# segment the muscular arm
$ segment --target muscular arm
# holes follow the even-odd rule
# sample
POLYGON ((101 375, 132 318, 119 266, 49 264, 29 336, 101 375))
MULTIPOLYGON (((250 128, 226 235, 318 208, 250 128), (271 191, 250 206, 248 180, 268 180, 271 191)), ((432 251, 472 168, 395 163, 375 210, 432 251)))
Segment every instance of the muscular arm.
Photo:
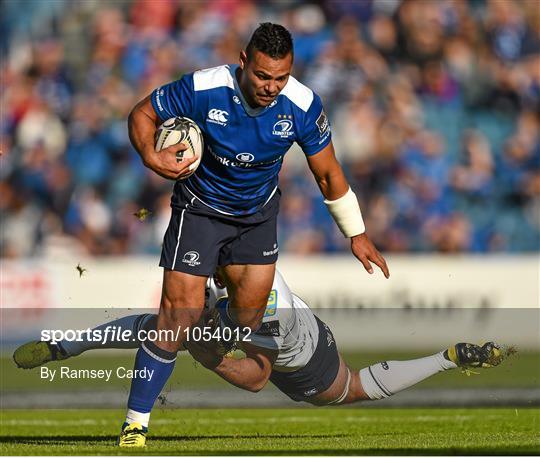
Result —
MULTIPOLYGON (((349 189, 349 185, 341 167, 335 156, 334 149, 331 141, 328 145, 319 152, 311 156, 307 156, 308 164, 325 199, 332 201, 343 197, 349 189)), ((389 271, 385 260, 372 243, 365 232, 351 237, 351 250, 367 271, 372 275, 373 271, 370 261, 376 264, 387 278, 389 277, 389 271)))
POLYGON ((236 359, 212 355, 210 350, 199 343, 191 341, 186 345, 189 351, 194 358, 206 367, 214 372, 228 382, 240 388, 253 392, 258 392, 265 386, 269 379, 272 371, 272 367, 277 357, 278 351, 257 347, 244 343, 243 348, 247 356, 243 359, 236 359))
POLYGON ((154 149, 154 137, 159 121, 156 113, 152 106, 149 95, 145 98, 136 104, 130 113, 128 119, 128 130, 130 141, 140 156, 145 166, 150 167, 153 161, 153 157, 156 153, 154 149))
POLYGON ((348 191, 349 186, 342 169, 335 156, 334 148, 331 141, 326 147, 316 154, 311 156, 307 156, 308 165, 325 199, 331 200, 335 200, 343 196, 348 191))
POLYGON ((197 158, 193 158, 177 162, 176 157, 176 152, 188 149, 185 145, 181 143, 167 147, 156 153, 154 146, 154 136, 158 125, 160 121, 151 103, 151 96, 148 96, 135 105, 128 118, 128 129, 130 141, 140 156, 145 166, 149 168, 164 178, 175 180, 181 178, 185 174, 190 173, 188 169, 189 165, 197 160, 197 158))
POLYGON ((222 362, 212 370, 218 375, 230 383, 240 388, 255 392, 260 391, 267 383, 271 374, 273 363, 277 357, 277 351, 268 350, 252 346, 245 345, 246 358, 237 360, 230 358, 223 358, 222 362))

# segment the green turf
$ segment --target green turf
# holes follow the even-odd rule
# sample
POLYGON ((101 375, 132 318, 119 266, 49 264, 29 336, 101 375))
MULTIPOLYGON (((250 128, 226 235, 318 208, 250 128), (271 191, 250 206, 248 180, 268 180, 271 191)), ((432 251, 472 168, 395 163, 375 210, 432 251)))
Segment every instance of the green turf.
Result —
POLYGON ((132 451, 113 446, 124 411, 110 410, 14 410, 2 411, 0 418, 0 452, 4 455, 43 455, 126 454, 191 455, 223 454, 242 455, 353 455, 360 454, 375 455, 428 454, 461 455, 540 454, 540 409, 405 409, 313 408, 299 409, 156 410, 153 415, 148 445, 145 449, 132 451))
MULTIPOLYGON (((416 388, 459 388, 512 387, 535 387, 540 385, 540 353, 521 352, 507 359, 500 367, 481 371, 481 376, 466 377, 458 370, 439 374, 424 381, 416 388)), ((128 389, 130 380, 113 378, 108 382, 101 380, 84 379, 55 381, 51 382, 40 379, 40 369, 24 370, 16 368, 10 356, 4 356, 0 361, 0 386, 3 391, 23 391, 27 390, 46 391, 70 391, 94 389, 106 390, 124 388, 128 389)), ((229 389, 228 384, 214 374, 195 363, 190 356, 184 355, 178 359, 175 371, 169 383, 171 388, 212 388, 229 389)), ((57 370, 61 366, 68 366, 74 369, 110 369, 114 371, 120 366, 133 368, 134 351, 118 354, 102 351, 90 353, 61 362, 50 363, 46 366, 57 370)), ((345 359, 351 367, 359 369, 379 361, 395 359, 402 360, 425 356, 426 352, 401 352, 389 351, 382 353, 344 353, 345 359)))

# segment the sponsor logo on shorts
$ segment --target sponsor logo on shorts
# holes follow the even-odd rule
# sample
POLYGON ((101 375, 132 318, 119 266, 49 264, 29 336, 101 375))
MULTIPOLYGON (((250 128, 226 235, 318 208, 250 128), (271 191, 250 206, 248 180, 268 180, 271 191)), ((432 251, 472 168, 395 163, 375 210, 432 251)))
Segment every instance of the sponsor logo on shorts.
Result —
POLYGON ((233 97, 233 101, 237 104, 240 104, 241 102, 238 96, 234 95, 233 97))
POLYGON ((328 325, 324 324, 324 328, 326 329, 327 333, 327 346, 330 347, 334 342, 334 341, 333 335, 328 325))
POLYGON ((313 388, 304 392, 304 396, 308 397, 309 396, 313 396, 313 395, 317 394, 318 391, 317 388, 313 388))
POLYGON ((277 252, 278 254, 279 249, 276 243, 275 245, 274 243, 273 248, 273 249, 268 251, 264 251, 263 250, 262 255, 266 257, 267 256, 271 256, 276 254, 277 252))
POLYGON ((207 117, 207 121, 213 123, 224 126, 228 125, 227 124, 229 114, 226 111, 213 108, 208 113, 207 117))
POLYGON ((387 362, 385 361, 384 361, 380 363, 382 364, 381 365, 384 370, 389 370, 389 366, 387 362))
POLYGON ((194 251, 189 251, 185 253, 183 257, 182 262, 187 264, 192 267, 193 267, 197 266, 201 264, 198 260, 200 256, 198 252, 194 251))

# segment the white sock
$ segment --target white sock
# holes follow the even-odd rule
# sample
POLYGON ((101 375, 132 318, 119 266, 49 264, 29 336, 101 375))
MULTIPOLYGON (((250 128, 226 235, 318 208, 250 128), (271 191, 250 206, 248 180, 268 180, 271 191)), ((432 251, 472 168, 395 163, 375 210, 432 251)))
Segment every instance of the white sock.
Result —
POLYGON ((146 413, 142 413, 129 409, 127 411, 126 418, 125 422, 129 424, 136 422, 147 428, 148 428, 149 421, 150 417, 150 412, 146 413))
POLYGON ((68 356, 76 356, 88 350, 113 348, 126 349, 138 348, 140 343, 136 338, 139 330, 143 328, 145 323, 155 315, 150 314, 145 314, 141 315, 131 315, 105 323, 94 328, 90 332, 90 336, 87 332, 81 333, 81 340, 69 341, 64 339, 58 343, 60 347, 68 356), (119 335, 126 330, 130 330, 132 338, 125 340, 119 339, 119 335), (96 338, 98 332, 101 333, 101 338, 96 338))
POLYGON ((410 387, 431 376, 439 372, 458 367, 454 363, 444 358, 442 351, 434 355, 422 358, 405 361, 385 361, 360 370, 360 382, 365 392, 371 400, 376 400, 388 397, 398 392, 410 387))

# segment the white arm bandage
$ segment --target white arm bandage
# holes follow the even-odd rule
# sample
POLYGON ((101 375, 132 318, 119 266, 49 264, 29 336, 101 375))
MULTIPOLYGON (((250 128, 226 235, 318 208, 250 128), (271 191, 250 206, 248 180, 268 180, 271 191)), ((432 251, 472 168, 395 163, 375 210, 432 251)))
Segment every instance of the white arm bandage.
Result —
POLYGON ((332 201, 328 200, 324 201, 329 211, 342 233, 349 238, 361 234, 365 232, 365 227, 358 201, 355 193, 349 188, 346 194, 338 199, 332 201))

